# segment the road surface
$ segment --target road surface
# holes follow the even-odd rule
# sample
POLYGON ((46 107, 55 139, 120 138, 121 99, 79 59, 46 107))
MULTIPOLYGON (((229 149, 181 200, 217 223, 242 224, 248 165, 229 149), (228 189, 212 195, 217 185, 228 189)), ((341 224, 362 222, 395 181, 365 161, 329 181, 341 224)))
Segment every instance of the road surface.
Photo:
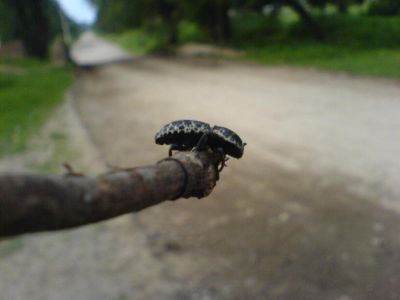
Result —
POLYGON ((82 34, 73 46, 71 50, 71 58, 73 62, 79 66, 98 66, 106 64, 127 61, 133 58, 133 56, 114 44, 107 41, 98 37, 92 32, 89 31, 82 34))
POLYGON ((257 66, 252 64, 197 58, 159 58, 149 57, 117 65, 109 65, 79 74, 74 108, 97 151, 102 162, 125 167, 154 163, 167 154, 167 148, 154 145, 154 133, 168 121, 184 118, 195 119, 232 128, 248 143, 242 160, 231 159, 221 175, 221 179, 212 195, 202 200, 189 199, 166 203, 134 215, 68 232, 26 237, 19 249, 0 261, 0 290, 6 299, 150 299, 397 299, 400 292, 400 261, 399 174, 400 88, 398 82, 329 74, 308 70, 257 66))

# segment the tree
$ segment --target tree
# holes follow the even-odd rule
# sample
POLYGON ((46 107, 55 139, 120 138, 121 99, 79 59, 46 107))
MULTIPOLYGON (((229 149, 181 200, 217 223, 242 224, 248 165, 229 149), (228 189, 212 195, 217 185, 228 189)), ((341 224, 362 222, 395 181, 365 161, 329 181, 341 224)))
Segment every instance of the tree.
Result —
POLYGON ((281 0, 282 4, 287 5, 293 9, 303 20, 305 24, 306 24, 313 34, 315 38, 320 39, 324 39, 325 35, 320 25, 312 16, 301 2, 297 0, 281 0))
POLYGON ((113 32, 120 31, 139 26, 141 25, 142 18, 140 5, 142 1, 131 0, 133 1, 125 0, 90 0, 91 3, 98 8, 98 15, 96 25, 99 29, 108 32, 113 32))
POLYGON ((367 0, 199 0, 195 1, 175 0, 90 0, 99 7, 99 17, 97 25, 102 29, 114 31, 152 24, 158 24, 166 35, 170 44, 175 44, 177 41, 177 28, 180 21, 186 20, 195 22, 198 26, 206 32, 212 41, 217 42, 223 42, 230 39, 232 30, 229 15, 230 10, 251 10, 261 14, 265 5, 272 5, 276 8, 275 12, 279 11, 280 7, 285 6, 289 7, 297 13, 314 37, 318 39, 325 39, 325 34, 320 24, 310 11, 310 7, 315 7, 324 8, 328 3, 337 6, 339 12, 346 12, 349 5, 355 3, 361 3, 367 0))
MULTIPOLYGON (((320 25, 314 18, 307 9, 303 2, 298 0, 236 0, 235 2, 237 8, 242 8, 253 9, 261 12, 262 9, 267 5, 275 5, 276 7, 287 6, 294 10, 299 16, 307 26, 310 30, 315 38, 320 39, 324 39, 324 33, 320 25)), ((329 1, 330 0, 314 0, 319 1, 318 3, 329 1)))
POLYGON ((167 34, 167 40, 169 44, 174 45, 178 44, 178 25, 180 17, 180 8, 179 3, 175 0, 163 0, 159 1, 153 1, 153 7, 152 11, 156 16, 159 15, 161 20, 161 23, 165 25, 166 30, 167 34))
POLYGON ((16 37, 20 38, 28 55, 43 58, 47 57, 48 51, 48 46, 50 38, 49 18, 46 12, 49 3, 48 0, 2 0, 4 7, 9 11, 10 11, 15 18, 15 33, 16 37))
MULTIPOLYGON (((47 56, 48 45, 50 41, 62 32, 60 21, 60 11, 59 4, 54 0, 33 0, 27 1, 15 0, 0 0, 0 41, 7 41, 15 39, 20 39, 23 43, 27 55, 43 58, 47 56)), ((81 27, 70 19, 61 11, 61 13, 69 28, 71 33, 75 36, 81 32, 81 27)))
POLYGON ((322 8, 324 8, 328 3, 337 7, 338 12, 342 13, 346 13, 348 11, 348 7, 352 4, 361 4, 366 1, 364 0, 308 0, 308 3, 312 6, 322 8))
POLYGON ((102 30, 108 32, 113 32, 131 29, 141 27, 149 27, 153 28, 156 26, 163 29, 167 36, 167 40, 172 44, 177 43, 177 27, 178 21, 177 4, 177 0, 93 0, 89 1, 98 8, 98 18, 96 24, 97 27, 102 30))
POLYGON ((183 8, 184 14, 186 18, 196 22, 200 27, 206 31, 211 39, 216 42, 223 42, 227 40, 231 37, 231 26, 229 17, 228 13, 230 8, 232 8, 233 1, 227 0, 200 0, 193 2, 188 2, 184 3, 183 8))
POLYGON ((99 11, 98 15, 97 26, 101 29, 107 31, 118 31, 136 27, 147 27, 156 25, 165 32, 167 39, 170 44, 176 44, 178 39, 177 30, 179 22, 183 20, 191 20, 195 22, 209 34, 210 38, 214 41, 223 41, 229 39, 231 32, 231 28, 229 20, 228 11, 232 4, 230 0, 201 0, 192 2, 180 0, 91 0, 92 4, 96 5, 99 11))
POLYGON ((15 18, 14 14, 10 11, 4 1, 0 1, 0 42, 8 41, 9 40, 14 39, 16 35, 15 28, 14 23, 15 25, 15 18))
POLYGON ((381 1, 376 1, 372 2, 369 8, 369 13, 370 15, 374 15, 391 16, 400 15, 400 1, 396 0, 379 0, 381 1))

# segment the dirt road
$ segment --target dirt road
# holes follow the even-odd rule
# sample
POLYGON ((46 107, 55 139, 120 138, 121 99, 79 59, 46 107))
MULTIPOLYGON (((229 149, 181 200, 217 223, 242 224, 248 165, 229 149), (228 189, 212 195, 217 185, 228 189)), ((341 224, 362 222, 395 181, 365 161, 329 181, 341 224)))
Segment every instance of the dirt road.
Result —
POLYGON ((164 123, 181 118, 197 119, 231 128, 240 134, 248 144, 242 160, 231 160, 213 194, 200 201, 192 199, 166 203, 137 214, 62 234, 48 234, 28 237, 27 245, 0 262, 0 289, 7 299, 22 299, 28 295, 33 299, 341 299, 397 299, 400 292, 400 209, 399 194, 400 164, 397 159, 400 148, 398 134, 400 127, 400 88, 398 83, 293 69, 265 67, 206 59, 144 58, 128 63, 108 66, 80 73, 74 106, 103 162, 125 167, 153 163, 167 154, 167 148, 154 145, 153 135, 164 123), (21 285, 17 288, 11 286, 14 281, 21 285))
POLYGON ((93 32, 84 32, 74 44, 71 50, 71 58, 73 62, 79 66, 100 66, 108 63, 128 61, 134 57, 116 45, 112 43, 100 38, 93 32))

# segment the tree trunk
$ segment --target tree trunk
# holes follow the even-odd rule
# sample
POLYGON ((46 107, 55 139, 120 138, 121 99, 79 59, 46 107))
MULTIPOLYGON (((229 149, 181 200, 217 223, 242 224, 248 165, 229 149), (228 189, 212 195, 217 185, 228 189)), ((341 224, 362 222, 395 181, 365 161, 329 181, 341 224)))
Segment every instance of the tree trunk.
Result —
POLYGON ((224 1, 218 6, 218 11, 217 16, 218 20, 217 24, 217 30, 219 38, 221 42, 227 41, 231 36, 231 30, 230 21, 228 13, 230 7, 228 2, 224 1))
POLYGON ((210 37, 213 41, 218 42, 223 42, 228 40, 231 36, 231 31, 230 20, 228 15, 228 11, 230 6, 228 1, 223 0, 221 1, 213 1, 209 3, 206 7, 206 12, 205 16, 206 20, 206 27, 210 37))
POLYGON ((338 9, 339 13, 344 14, 346 14, 348 10, 348 7, 346 2, 344 1, 339 1, 338 5, 338 9))
POLYGON ((164 24, 165 24, 167 31, 167 36, 168 44, 174 46, 178 44, 178 22, 176 14, 177 14, 176 8, 174 4, 164 1, 158 3, 159 7, 155 10, 159 10, 161 12, 161 16, 164 24))
POLYGON ((47 57, 49 40, 49 22, 48 17, 46 14, 46 0, 32 0, 28 1, 16 0, 8 0, 7 3, 10 8, 14 10, 18 24, 16 29, 17 35, 22 41, 27 54, 34 57, 43 58, 47 57))
POLYGON ((299 1, 295 0, 284 0, 284 3, 289 6, 300 16, 311 31, 314 37, 320 40, 324 39, 324 33, 318 22, 309 14, 305 8, 299 1))

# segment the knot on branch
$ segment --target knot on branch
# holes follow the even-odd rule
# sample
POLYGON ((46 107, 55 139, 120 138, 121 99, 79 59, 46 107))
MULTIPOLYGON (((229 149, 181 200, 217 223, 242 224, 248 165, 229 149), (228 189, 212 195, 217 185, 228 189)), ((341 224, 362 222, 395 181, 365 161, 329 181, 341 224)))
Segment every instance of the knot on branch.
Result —
POLYGON ((202 198, 208 196, 216 185, 216 182, 219 178, 218 166, 221 160, 221 156, 217 153, 205 151, 200 152, 192 151, 187 152, 177 152, 171 157, 166 158, 160 161, 158 164, 173 161, 179 164, 185 177, 181 191, 170 200, 176 200, 181 197, 186 198, 193 197, 202 198))

